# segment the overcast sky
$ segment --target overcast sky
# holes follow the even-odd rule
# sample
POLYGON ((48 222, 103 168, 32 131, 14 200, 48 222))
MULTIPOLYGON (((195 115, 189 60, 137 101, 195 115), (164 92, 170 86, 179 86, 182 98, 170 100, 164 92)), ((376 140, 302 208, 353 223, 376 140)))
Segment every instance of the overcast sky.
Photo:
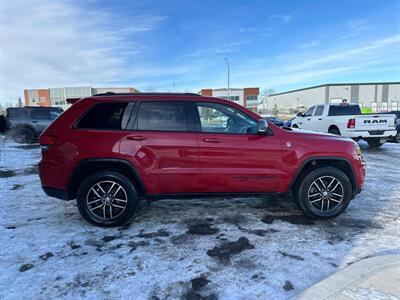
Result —
POLYGON ((224 57, 231 62, 231 87, 258 86, 282 91, 319 84, 339 82, 400 81, 400 1, 237 1, 172 1, 46 1, 0 0, 0 43, 0 102, 10 102, 23 95, 23 89, 71 86, 90 86, 103 87, 132 86, 140 90, 171 91, 197 91, 202 88, 216 88, 226 86, 226 68, 224 57))

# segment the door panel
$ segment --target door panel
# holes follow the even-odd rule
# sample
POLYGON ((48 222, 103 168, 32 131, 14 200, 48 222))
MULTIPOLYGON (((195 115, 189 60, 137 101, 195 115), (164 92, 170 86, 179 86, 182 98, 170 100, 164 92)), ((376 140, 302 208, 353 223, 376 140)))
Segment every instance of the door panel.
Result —
POLYGON ((276 136, 270 136, 254 134, 230 134, 198 133, 200 162, 199 163, 201 173, 200 178, 200 191, 207 192, 222 192, 226 193, 235 192, 272 192, 276 191, 278 181, 281 175, 281 147, 279 138, 276 136))
POLYGON ((193 193, 198 191, 199 172, 198 165, 198 145, 195 133, 181 132, 166 132, 144 131, 128 131, 121 142, 120 149, 120 153, 127 156, 143 175, 147 183, 148 194, 183 193, 193 193))
POLYGON ((241 192, 272 192, 276 190, 281 173, 280 169, 281 163, 281 147, 278 136, 257 134, 257 121, 241 111, 228 105, 216 103, 204 103, 198 102, 196 110, 198 117, 198 127, 200 131, 197 135, 199 144, 200 192, 220 192, 224 193, 241 192))
POLYGON ((142 101, 134 111, 130 123, 133 127, 126 134, 121 142, 120 151, 123 155, 127 155, 146 181, 146 184, 149 194, 162 194, 193 193, 198 192, 199 183, 198 152, 198 144, 196 133, 192 132, 188 132, 189 124, 187 103, 183 101, 166 101, 160 102, 154 101, 142 101))

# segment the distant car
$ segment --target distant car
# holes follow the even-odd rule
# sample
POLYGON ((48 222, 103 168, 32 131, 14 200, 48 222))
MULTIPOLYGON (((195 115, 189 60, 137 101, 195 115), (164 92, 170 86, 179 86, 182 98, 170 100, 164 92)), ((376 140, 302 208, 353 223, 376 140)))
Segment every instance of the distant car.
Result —
POLYGON ((397 133, 395 129, 395 114, 391 113, 382 113, 362 114, 359 104, 348 104, 346 101, 339 104, 325 104, 315 105, 311 107, 303 114, 299 113, 296 118, 292 121, 292 128, 296 128, 324 132, 339 135, 350 138, 356 141, 363 139, 373 148, 379 148, 383 143, 395 139, 397 133))
POLYGON ((269 116, 267 117, 262 117, 266 120, 272 123, 277 126, 281 127, 284 126, 284 121, 276 117, 269 116))
POLYGON ((292 123, 292 122, 295 118, 296 117, 292 117, 292 118, 286 121, 285 121, 283 126, 286 127, 291 127, 292 123))
POLYGON ((20 143, 32 143, 38 140, 39 135, 63 112, 63 108, 53 107, 31 107, 28 106, 20 108, 7 108, 6 113, 6 117, 7 125, 10 134, 13 138, 15 142, 20 143))

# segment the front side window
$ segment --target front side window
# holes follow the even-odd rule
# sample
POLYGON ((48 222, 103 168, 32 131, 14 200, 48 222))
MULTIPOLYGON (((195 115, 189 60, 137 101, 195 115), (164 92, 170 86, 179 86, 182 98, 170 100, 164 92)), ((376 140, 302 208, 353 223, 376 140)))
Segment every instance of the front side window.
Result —
POLYGON ((200 120, 201 130, 202 132, 219 133, 238 133, 242 134, 251 133, 257 133, 257 122, 253 119, 240 111, 232 107, 223 104, 215 103, 197 103, 197 106, 200 120))
POLYGON ((315 111, 314 116, 321 116, 323 112, 324 108, 324 106, 320 105, 322 106, 317 106, 317 107, 315 111))
POLYGON ((310 107, 306 112, 305 115, 308 116, 312 116, 313 112, 315 108, 315 106, 310 107))
POLYGON ((165 131, 188 131, 188 120, 187 113, 186 102, 146 102, 141 103, 138 113, 137 122, 137 129, 140 130, 165 131))
POLYGON ((96 105, 87 112, 78 122, 76 126, 77 128, 92 129, 115 130, 120 130, 126 128, 122 128, 122 120, 123 116, 127 103, 102 103, 96 105))

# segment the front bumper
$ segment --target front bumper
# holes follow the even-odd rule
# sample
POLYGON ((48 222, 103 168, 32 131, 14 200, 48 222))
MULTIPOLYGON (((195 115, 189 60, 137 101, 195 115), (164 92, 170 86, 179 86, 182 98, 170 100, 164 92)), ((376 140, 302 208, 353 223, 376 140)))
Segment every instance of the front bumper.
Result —
POLYGON ((54 188, 43 186, 42 187, 47 196, 63 200, 69 200, 67 191, 63 189, 54 188))

